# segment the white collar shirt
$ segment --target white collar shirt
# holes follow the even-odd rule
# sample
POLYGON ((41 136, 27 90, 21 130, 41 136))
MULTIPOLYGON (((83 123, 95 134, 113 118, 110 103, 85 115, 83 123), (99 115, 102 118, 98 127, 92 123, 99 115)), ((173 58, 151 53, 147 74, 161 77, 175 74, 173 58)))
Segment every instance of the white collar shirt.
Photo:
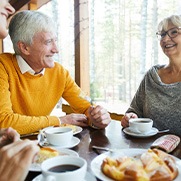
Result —
POLYGON ((31 74, 32 75, 36 75, 34 76, 39 75, 41 75, 39 74, 44 75, 45 71, 45 68, 41 71, 38 73, 35 72, 27 63, 20 55, 16 55, 17 62, 21 72, 23 74, 27 72, 31 74))

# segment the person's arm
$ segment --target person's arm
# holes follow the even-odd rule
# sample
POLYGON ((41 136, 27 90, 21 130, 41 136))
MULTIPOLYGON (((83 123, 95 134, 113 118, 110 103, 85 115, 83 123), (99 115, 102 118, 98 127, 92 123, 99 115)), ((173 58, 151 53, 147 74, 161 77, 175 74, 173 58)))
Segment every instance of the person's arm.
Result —
POLYGON ((13 180, 20 181, 24 181, 28 173, 30 165, 31 165, 35 157, 39 150, 39 147, 37 146, 37 142, 32 141, 28 140, 23 140, 25 141, 19 140, 5 146, 0 149, 0 180, 3 181, 15 181, 13 180))
POLYGON ((90 102, 87 100, 86 95, 76 84, 72 78, 71 78, 68 73, 65 89, 63 94, 63 98, 68 102, 73 110, 77 113, 85 114, 87 117, 79 115, 71 114, 63 118, 62 123, 67 118, 69 118, 70 123, 73 124, 83 126, 89 126, 97 128, 104 128, 109 124, 111 120, 110 115, 107 111, 106 109, 105 109, 101 106, 96 106, 92 107, 90 102))
MULTIPOLYGON (((69 103, 71 107, 75 112, 75 113, 84 114, 87 116, 87 120, 85 120, 81 115, 79 121, 78 119, 70 122, 77 125, 77 122, 79 122, 78 125, 85 126, 90 126, 96 128, 104 128, 109 124, 111 120, 110 115, 107 111, 106 109, 101 106, 98 105, 93 107, 92 106, 89 100, 87 100, 87 95, 79 88, 75 82, 71 77, 67 71, 67 74, 66 79, 67 77, 65 89, 63 94, 63 98, 69 103)), ((76 118, 74 117, 76 116, 71 114, 70 116, 76 118)))

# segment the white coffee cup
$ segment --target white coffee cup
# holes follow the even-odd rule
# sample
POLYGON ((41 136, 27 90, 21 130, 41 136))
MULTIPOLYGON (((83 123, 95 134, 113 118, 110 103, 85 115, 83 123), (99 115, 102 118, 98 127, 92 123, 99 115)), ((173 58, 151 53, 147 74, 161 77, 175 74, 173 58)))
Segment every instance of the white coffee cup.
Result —
POLYGON ((54 127, 52 128, 46 129, 45 132, 46 137, 48 142, 52 145, 59 146, 65 146, 69 145, 73 137, 73 130, 71 128, 65 127, 54 127))
POLYGON ((151 131, 153 124, 153 120, 148 118, 133 118, 135 119, 130 119, 129 122, 129 126, 132 131, 135 132, 145 133, 151 131))
POLYGON ((77 180, 80 181, 84 181, 87 170, 87 164, 86 160, 80 157, 72 156, 60 156, 52 158, 46 160, 41 164, 42 176, 42 180, 45 181, 73 181, 77 180))

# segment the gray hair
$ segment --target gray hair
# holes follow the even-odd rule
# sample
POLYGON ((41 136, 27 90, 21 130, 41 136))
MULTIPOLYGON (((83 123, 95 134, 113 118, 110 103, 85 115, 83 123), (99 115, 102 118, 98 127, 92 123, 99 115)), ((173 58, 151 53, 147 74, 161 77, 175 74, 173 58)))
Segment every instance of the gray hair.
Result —
POLYGON ((55 25, 50 17, 42 13, 37 11, 25 10, 26 11, 22 11, 14 15, 10 22, 9 27, 9 34, 11 38, 13 44, 14 50, 16 54, 20 54, 20 51, 17 45, 19 41, 23 42, 28 45, 31 45, 33 41, 33 36, 34 38, 35 33, 44 32, 50 32, 54 34, 56 34, 56 30, 55 25))
POLYGON ((158 27, 158 31, 166 31, 168 28, 169 23, 170 23, 177 27, 181 27, 181 15, 172 15, 164 19, 159 23, 158 27))

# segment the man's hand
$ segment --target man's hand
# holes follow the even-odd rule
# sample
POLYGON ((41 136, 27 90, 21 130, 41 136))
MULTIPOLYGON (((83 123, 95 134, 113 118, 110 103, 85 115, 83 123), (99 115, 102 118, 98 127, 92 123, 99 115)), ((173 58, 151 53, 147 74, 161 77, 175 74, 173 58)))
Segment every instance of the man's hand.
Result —
POLYGON ((98 104, 95 108, 94 106, 89 107, 88 112, 87 110, 88 114, 87 113, 88 117, 88 118, 91 124, 96 127, 102 129, 106 127, 111 121, 111 119, 110 115, 107 111, 106 109, 99 105, 98 104))
POLYGON ((65 116, 61 117, 60 116, 61 123, 65 123, 79 126, 83 127, 88 126, 87 118, 85 114, 82 114, 72 113, 65 116))

